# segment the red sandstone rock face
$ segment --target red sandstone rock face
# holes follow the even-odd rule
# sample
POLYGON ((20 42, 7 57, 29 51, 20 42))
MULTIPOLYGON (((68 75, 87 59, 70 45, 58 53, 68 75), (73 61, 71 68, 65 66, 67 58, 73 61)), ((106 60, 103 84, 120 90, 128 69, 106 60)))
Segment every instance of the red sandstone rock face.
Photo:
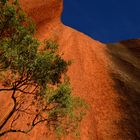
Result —
POLYGON ((22 7, 28 15, 32 17, 32 19, 34 19, 36 23, 36 24, 40 24, 39 23, 44 21, 47 22, 51 22, 55 20, 60 20, 61 12, 62 14, 62 10, 63 6, 62 8, 63 1, 61 0, 20 0, 20 5, 21 3, 22 7))
MULTIPOLYGON (((135 130, 139 127, 135 126, 134 134, 127 126, 125 126, 122 124, 118 125, 117 123, 121 121, 123 117, 127 119, 127 117, 120 107, 119 100, 126 98, 119 94, 122 92, 115 89, 116 82, 112 79, 111 73, 120 73, 123 71, 117 72, 115 71, 120 67, 115 65, 116 61, 112 61, 111 49, 106 47, 106 45, 94 40, 91 38, 77 31, 62 24, 60 20, 60 16, 62 11, 62 0, 20 0, 24 10, 34 19, 37 25, 37 30, 36 37, 41 41, 47 38, 55 39, 60 45, 59 52, 64 54, 64 58, 68 60, 72 60, 74 62, 69 68, 68 72, 73 90, 73 94, 79 96, 87 101, 92 107, 83 121, 80 128, 81 134, 81 140, 128 140, 128 139, 132 140, 139 137, 134 137, 133 134, 139 135, 140 134, 135 130), (123 131, 120 126, 123 126, 123 131), (111 68, 112 66, 112 71, 110 72, 111 68)), ((29 135, 17 134, 9 134, 3 138, 4 140, 12 138, 16 140, 46 140, 46 139, 50 140, 57 139, 52 135, 47 135, 44 133, 46 128, 43 126, 37 126, 29 135)), ((63 140, 72 140, 75 138, 68 137, 63 140)), ((136 121, 134 119, 130 118, 132 124, 132 120, 136 121)), ((126 120, 126 124, 127 123, 131 122, 126 120)), ((120 89, 122 88, 120 85, 120 89)), ((128 100, 128 104, 130 103, 128 100)), ((132 107, 132 103, 130 106, 132 107)), ((21 124, 22 127, 22 121, 21 124)))

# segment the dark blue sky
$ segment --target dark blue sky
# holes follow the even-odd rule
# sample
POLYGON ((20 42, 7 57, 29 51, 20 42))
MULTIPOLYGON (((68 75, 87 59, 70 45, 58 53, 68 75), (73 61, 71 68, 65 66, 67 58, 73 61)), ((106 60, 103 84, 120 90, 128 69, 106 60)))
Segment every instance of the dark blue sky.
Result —
POLYGON ((65 24, 78 30, 92 37, 97 40, 101 41, 102 42, 116 42, 122 40, 136 38, 140 38, 140 0, 64 0, 64 9, 62 19, 65 24))

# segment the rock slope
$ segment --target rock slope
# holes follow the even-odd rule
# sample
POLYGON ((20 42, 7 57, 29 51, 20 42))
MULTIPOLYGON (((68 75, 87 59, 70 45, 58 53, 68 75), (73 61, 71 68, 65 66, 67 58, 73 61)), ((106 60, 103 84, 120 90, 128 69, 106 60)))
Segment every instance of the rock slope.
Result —
MULTIPOLYGON (((140 78, 139 71, 140 73, 139 55, 140 49, 140 45, 138 42, 136 48, 133 48, 134 41, 128 41, 117 44, 104 44, 97 41, 85 35, 84 34, 64 25, 61 21, 61 15, 63 7, 63 0, 20 0, 21 5, 27 14, 33 18, 37 25, 37 31, 35 36, 41 41, 47 38, 48 39, 50 38, 58 42, 60 47, 58 52, 63 53, 66 60, 72 60, 73 64, 69 68, 68 73, 73 90, 73 94, 79 96, 87 101, 91 106, 91 108, 84 120, 82 122, 80 127, 81 135, 81 140, 136 140, 140 139, 140 129, 138 124, 140 123, 140 113, 139 115, 140 101, 139 97, 140 91, 140 78)), ((56 139, 53 135, 45 133, 45 126, 37 126, 29 135, 17 134, 9 134, 2 139, 9 140, 10 138, 16 140, 37 140, 56 139)), ((73 139, 75 138, 67 137, 63 139, 66 140, 73 139)))

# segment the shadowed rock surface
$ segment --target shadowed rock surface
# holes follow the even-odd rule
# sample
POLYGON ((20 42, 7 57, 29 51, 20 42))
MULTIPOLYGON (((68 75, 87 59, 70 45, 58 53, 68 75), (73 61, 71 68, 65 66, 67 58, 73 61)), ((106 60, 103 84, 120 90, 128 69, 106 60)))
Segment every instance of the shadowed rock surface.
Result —
POLYGON ((120 121, 116 123, 119 127, 120 131, 120 135, 121 135, 123 139, 139 140, 140 138, 140 125, 139 127, 140 121, 140 39, 131 39, 133 40, 122 41, 119 43, 109 44, 107 45, 109 54, 112 62, 112 68, 111 75, 113 79, 115 82, 115 88, 120 96, 120 97, 118 101, 118 105, 123 115, 120 121))

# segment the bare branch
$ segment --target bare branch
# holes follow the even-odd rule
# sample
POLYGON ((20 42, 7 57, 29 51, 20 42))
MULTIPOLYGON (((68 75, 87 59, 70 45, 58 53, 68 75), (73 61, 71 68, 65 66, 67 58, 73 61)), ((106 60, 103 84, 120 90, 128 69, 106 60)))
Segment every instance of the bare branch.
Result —
MULTIPOLYGON (((16 129, 18 130, 14 129, 10 129, 5 131, 0 132, 0 137, 8 133, 13 132, 17 133, 18 132, 26 134, 30 132, 30 130, 31 132, 33 128, 40 123, 42 123, 46 121, 48 121, 48 119, 43 119, 45 120, 41 120, 33 124, 31 128, 27 130, 22 130, 16 129)), ((36 120, 36 117, 35 118, 36 120)))
POLYGON ((0 137, 8 133, 12 132, 16 132, 17 133, 18 132, 26 134, 32 130, 23 131, 25 130, 18 130, 11 129, 1 132, 0 133, 0 137))
POLYGON ((0 88, 0 92, 3 91, 12 91, 14 89, 12 88, 2 88, 1 90, 0 88))
POLYGON ((12 109, 8 115, 5 119, 0 126, 0 130, 1 130, 11 117, 15 112, 16 111, 16 107, 17 103, 16 102, 16 98, 14 96, 16 92, 16 90, 14 90, 12 96, 12 100, 13 98, 14 105, 12 109))
POLYGON ((19 116, 20 118, 20 114, 17 112, 13 119, 11 123, 11 128, 12 128, 15 121, 18 120, 19 116))

